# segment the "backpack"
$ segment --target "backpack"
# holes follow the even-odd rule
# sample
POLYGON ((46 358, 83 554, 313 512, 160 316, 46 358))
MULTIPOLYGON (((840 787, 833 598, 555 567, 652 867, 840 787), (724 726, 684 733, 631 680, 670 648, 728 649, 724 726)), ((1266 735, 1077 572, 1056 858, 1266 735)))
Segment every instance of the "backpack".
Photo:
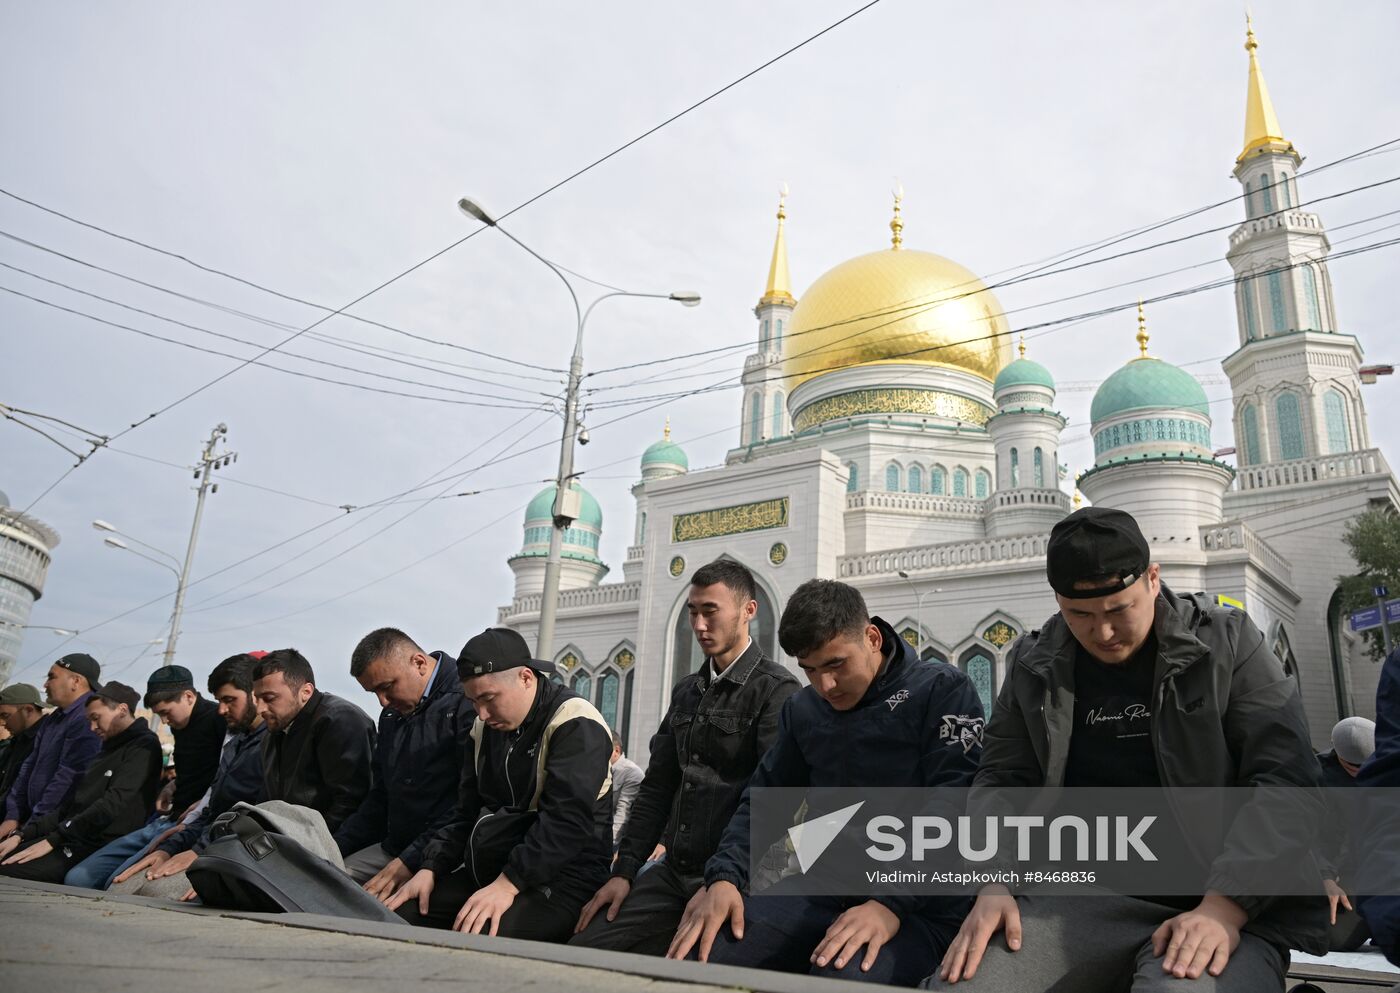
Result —
POLYGON ((359 887, 349 876, 324 859, 310 853, 294 839, 272 831, 246 810, 235 809, 218 816, 209 829, 211 842, 186 872, 191 884, 206 906, 233 910, 277 913, 301 912, 382 922, 403 923, 401 918, 359 887))

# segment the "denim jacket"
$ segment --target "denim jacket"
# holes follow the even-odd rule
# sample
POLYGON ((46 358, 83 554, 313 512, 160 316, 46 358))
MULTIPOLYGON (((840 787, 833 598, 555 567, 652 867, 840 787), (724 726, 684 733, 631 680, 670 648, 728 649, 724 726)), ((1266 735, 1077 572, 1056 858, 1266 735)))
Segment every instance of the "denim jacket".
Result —
POLYGON ((708 858, 714 853, 752 773, 777 736, 779 714, 786 700, 800 688, 797 680, 784 666, 765 657, 757 643, 753 643, 716 678, 708 660, 700 672, 683 678, 673 689, 670 706, 652 742, 648 768, 622 835, 614 874, 631 880, 659 841, 666 845, 668 862, 679 875, 700 875, 708 858))

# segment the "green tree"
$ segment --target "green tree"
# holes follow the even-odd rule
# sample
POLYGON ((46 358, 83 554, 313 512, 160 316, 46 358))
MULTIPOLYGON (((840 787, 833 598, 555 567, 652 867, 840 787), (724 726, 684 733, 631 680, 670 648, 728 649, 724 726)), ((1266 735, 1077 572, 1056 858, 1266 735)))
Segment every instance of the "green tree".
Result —
MULTIPOLYGON (((1393 597, 1400 596, 1400 516, 1386 507, 1365 512, 1348 523, 1343 537, 1359 570, 1357 574, 1339 577, 1342 611, 1349 612, 1375 605, 1374 587, 1387 586, 1393 597)), ((1382 634, 1379 629, 1365 632, 1373 658, 1380 658, 1383 652, 1382 634)))

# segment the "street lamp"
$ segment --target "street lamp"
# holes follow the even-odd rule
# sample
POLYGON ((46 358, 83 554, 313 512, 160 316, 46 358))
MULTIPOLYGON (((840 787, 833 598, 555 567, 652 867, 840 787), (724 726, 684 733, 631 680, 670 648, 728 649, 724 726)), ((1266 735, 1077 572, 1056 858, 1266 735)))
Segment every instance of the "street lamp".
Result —
POLYGON ((175 575, 178 583, 180 576, 179 570, 174 566, 150 555, 144 553, 127 545, 124 541, 117 537, 109 536, 104 539, 104 544, 115 549, 124 550, 169 570, 175 575))
POLYGON ((942 588, 936 587, 921 592, 906 571, 900 570, 896 574, 908 584, 916 597, 916 624, 918 628, 918 645, 916 645, 916 655, 921 655, 920 649, 924 639, 922 622, 923 602, 925 596, 943 592, 942 588))
MULTIPOLYGON (((119 536, 148 550, 163 556, 177 567, 179 566, 179 561, 174 555, 156 547, 148 544, 135 537, 120 530, 110 523, 103 520, 97 519, 92 522, 92 527, 96 530, 119 536)), ((118 542, 114 544, 109 539, 105 542, 115 547, 131 550, 124 543, 118 542)))
POLYGON ((458 200, 458 207, 466 215, 498 231, 555 273, 564 284, 574 305, 577 323, 575 340, 568 375, 555 497, 552 510, 552 528, 542 590, 536 653, 541 658, 551 658, 560 582, 563 532, 578 516, 580 500, 569 485, 574 476, 573 466, 575 441, 586 432, 579 423, 577 412, 583 365, 582 345, 586 323, 594 308, 605 299, 622 296, 671 300, 688 307, 698 306, 701 301, 700 295, 692 291, 679 291, 665 294, 616 291, 603 294, 582 309, 572 283, 559 268, 500 226, 497 220, 476 202, 464 197, 458 200))

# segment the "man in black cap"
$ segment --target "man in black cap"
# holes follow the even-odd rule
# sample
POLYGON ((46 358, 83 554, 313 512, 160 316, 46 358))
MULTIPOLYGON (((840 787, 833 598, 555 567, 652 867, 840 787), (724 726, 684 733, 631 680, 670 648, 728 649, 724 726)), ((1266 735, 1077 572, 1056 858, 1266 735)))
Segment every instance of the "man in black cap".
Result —
POLYGON ((409 923, 535 940, 562 941, 569 935, 581 909, 607 875, 612 850, 610 780, 611 733, 604 719, 588 701, 547 677, 556 671, 553 663, 531 658, 525 640, 514 630, 493 627, 470 639, 461 651, 456 665, 464 694, 477 714, 465 739, 458 799, 451 821, 427 845, 420 870, 388 901, 409 923))
POLYGON ((174 834, 186 820, 198 814, 194 808, 205 796, 217 771, 227 727, 216 703, 201 697, 195 689, 191 672, 181 665, 168 665, 158 668, 148 679, 144 704, 171 728, 174 741, 173 761, 176 773, 173 789, 158 796, 156 805, 162 815, 108 844, 74 867, 64 879, 66 885, 105 890, 111 878, 123 867, 145 853, 155 842, 174 834))
POLYGON ((46 816, 64 804, 101 747, 101 740, 89 726, 84 709, 91 692, 99 686, 100 666, 89 654, 75 653, 63 657, 52 665, 43 684, 49 701, 56 708, 43 721, 35 737, 33 749, 22 765, 4 802, 3 820, 0 824, 0 840, 15 834, 31 819, 46 816))
POLYGON ((59 883, 69 870, 92 852, 144 822, 151 811, 158 786, 161 757, 160 741, 143 720, 132 715, 141 698, 133 688, 112 681, 85 695, 85 719, 102 742, 102 750, 86 771, 65 805, 43 816, 30 818, 19 834, 0 843, 0 876, 59 883))
MULTIPOLYGON (((1047 546, 1047 574, 1061 611, 1013 645, 991 721, 986 728, 976 787, 1317 787, 1319 778, 1298 690, 1244 611, 1217 606, 1204 594, 1176 595, 1164 585, 1137 522, 1123 511, 1090 506, 1057 523, 1047 546)), ((1180 867, 1204 881, 1199 896, 1182 898, 1114 896, 1012 896, 1003 885, 984 887, 928 987, 936 989, 970 979, 974 990, 1074 988, 1076 993, 1128 989, 1137 992, 1202 988, 1247 993, 1284 989, 1289 947, 1324 955, 1328 906, 1310 852, 1322 800, 1315 790, 1298 790, 1303 815, 1289 818, 1251 817, 1251 801, 1241 808, 1216 851, 1192 851, 1193 864, 1180 867), (1260 863, 1297 869, 1315 897, 1265 897, 1240 891, 1260 863), (990 940, 1004 930, 1005 943, 990 940)), ((1194 835, 1178 817, 1177 832, 1189 841, 1194 835)))
POLYGON ((39 727, 44 718, 43 701, 37 689, 30 684, 16 683, 0 689, 0 722, 9 733, 8 746, 0 759, 0 808, 17 777, 22 764, 32 751, 39 727))

